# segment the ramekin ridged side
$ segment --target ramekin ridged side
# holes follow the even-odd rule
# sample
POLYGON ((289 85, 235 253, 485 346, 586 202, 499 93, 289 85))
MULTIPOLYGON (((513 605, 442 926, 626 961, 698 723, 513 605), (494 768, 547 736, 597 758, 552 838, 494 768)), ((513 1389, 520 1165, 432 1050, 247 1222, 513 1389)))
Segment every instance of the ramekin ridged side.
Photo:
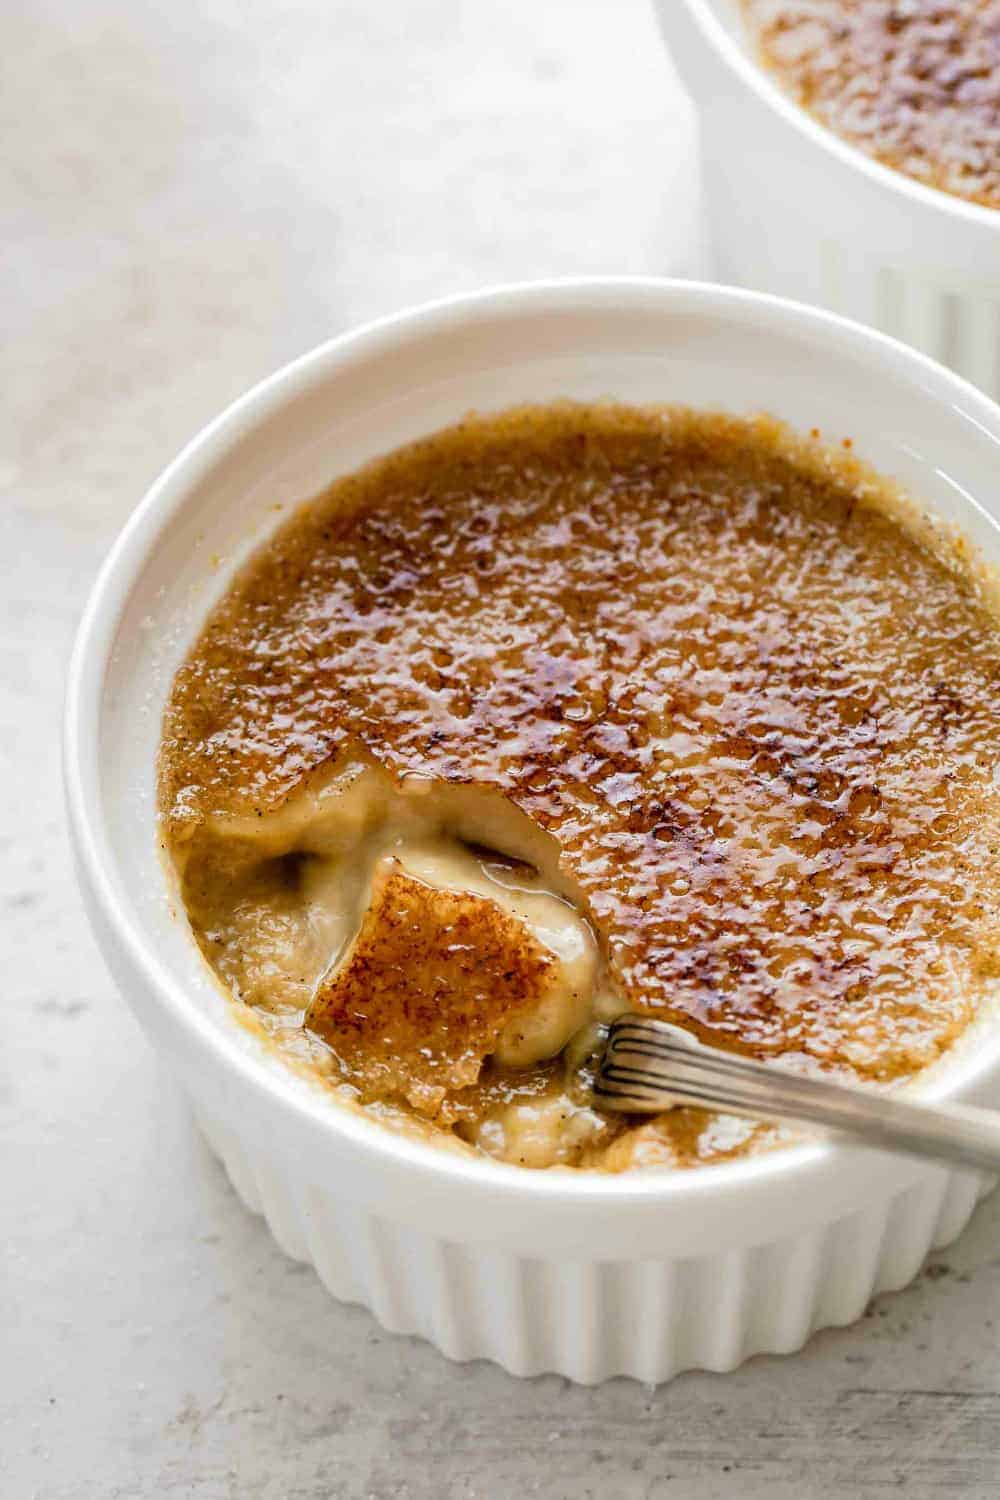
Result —
POLYGON ((740 21, 737 0, 656 0, 663 36, 698 114, 705 201, 715 273, 724 280, 822 305, 901 339, 951 367, 993 396, 1000 396, 1000 213, 927 187, 871 159, 819 125, 784 94, 755 61, 740 21))
MULTIPOLYGON (((213 422, 167 469, 136 510, 98 578, 79 631, 68 680, 64 759, 71 838, 88 915, 112 975, 152 1042, 191 1097, 199 1120, 246 1204, 263 1215, 287 1253, 311 1263, 336 1297, 363 1303, 390 1329, 421 1334, 454 1359, 486 1357, 521 1375, 553 1370, 585 1383, 619 1373, 657 1382, 684 1368, 730 1369, 754 1352, 796 1350, 814 1328, 856 1319, 873 1293, 905 1284, 931 1248, 961 1231, 981 1186, 976 1178, 883 1153, 817 1142, 686 1172, 535 1172, 443 1149, 389 1130, 290 1068, 235 1016, 202 960, 158 858, 155 769, 163 703, 188 644, 251 546, 271 533, 277 512, 373 457, 479 410, 568 397, 768 410, 805 431, 819 419, 829 434, 851 435, 861 456, 900 481, 1000 565, 1000 529, 989 511, 1000 449, 1000 407, 915 351, 825 312, 734 288, 647 279, 608 278, 502 288, 405 313, 326 344, 255 388, 213 422)), ((982 1031, 921 1084, 923 1094, 994 1106, 1000 1099, 1000 1026, 986 1017, 982 1031)))
POLYGON ((335 1191, 290 1173, 287 1161, 248 1151, 239 1131, 201 1108, 196 1111, 201 1129, 247 1209, 264 1217, 278 1245, 291 1258, 311 1265, 335 1299, 365 1306, 390 1333, 422 1336, 453 1361, 487 1359, 520 1377, 552 1372, 586 1385, 621 1375, 655 1385, 689 1368, 728 1372, 756 1353, 795 1353, 816 1330, 856 1322, 876 1293, 902 1288, 914 1278, 929 1252, 952 1241, 965 1226, 985 1185, 977 1173, 941 1170, 884 1200, 812 1228, 745 1246, 687 1257, 628 1260, 551 1259, 528 1257, 480 1243, 441 1238, 346 1202, 335 1191))

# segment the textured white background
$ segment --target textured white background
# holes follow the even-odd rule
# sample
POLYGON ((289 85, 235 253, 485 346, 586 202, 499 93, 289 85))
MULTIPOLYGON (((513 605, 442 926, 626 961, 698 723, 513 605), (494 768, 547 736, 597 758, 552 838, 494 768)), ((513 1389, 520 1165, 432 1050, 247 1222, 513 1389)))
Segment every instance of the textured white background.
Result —
POLYGON ((696 257, 691 128, 643 0, 424 0, 406 5, 385 0, 23 0, 0 10, 3 288, 0 597, 0 822, 3 980, 0 995, 0 1495, 11 1500, 183 1496, 198 1500, 514 1496, 785 1500, 904 1492, 909 1500, 997 1494, 1000 1403, 998 1205, 981 1208, 969 1233, 908 1292, 877 1304, 858 1329, 819 1336, 801 1358, 756 1360, 731 1377, 687 1376, 656 1393, 625 1382, 583 1391, 555 1378, 520 1383, 490 1367, 454 1368, 425 1346, 383 1335, 365 1313, 333 1304, 310 1273, 287 1262, 237 1202, 108 981, 86 930, 68 866, 59 794, 58 721, 64 669, 75 620, 101 555, 147 484, 188 435, 254 379, 338 329, 408 303, 502 279, 589 272, 690 270, 696 257))

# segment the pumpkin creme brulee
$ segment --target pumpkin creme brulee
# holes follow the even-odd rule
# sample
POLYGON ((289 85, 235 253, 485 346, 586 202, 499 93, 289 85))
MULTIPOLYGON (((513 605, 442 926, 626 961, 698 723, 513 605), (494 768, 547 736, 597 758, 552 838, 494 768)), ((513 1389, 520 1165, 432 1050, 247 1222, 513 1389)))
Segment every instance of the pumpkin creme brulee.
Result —
POLYGON ((527 1166, 625 1167, 700 1164, 775 1144, 776 1130, 683 1107, 644 1121, 601 1114, 588 1094, 595 1043, 611 1018, 631 1008, 676 1023, 709 1044, 882 1085, 908 1078, 943 1054, 983 1008, 1000 970, 997 937, 1000 831, 995 753, 1000 635, 992 587, 962 544, 853 458, 773 422, 689 411, 564 403, 467 421, 373 463, 299 509, 236 575, 177 675, 165 714, 160 763, 161 834, 200 951, 243 1014, 296 1067, 389 1125, 527 1166))

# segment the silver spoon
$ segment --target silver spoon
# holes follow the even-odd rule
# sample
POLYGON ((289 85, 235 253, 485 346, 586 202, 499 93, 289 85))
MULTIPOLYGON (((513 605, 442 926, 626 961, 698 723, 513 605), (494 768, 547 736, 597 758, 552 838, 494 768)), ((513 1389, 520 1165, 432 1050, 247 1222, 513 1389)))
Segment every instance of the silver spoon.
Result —
POLYGON ((866 1145, 993 1172, 1000 1170, 1000 1112, 955 1105, 927 1105, 909 1098, 868 1092, 859 1087, 795 1074, 775 1064, 764 1063, 702 1045, 678 1028, 643 1016, 624 1016, 611 1025, 593 1085, 593 1098, 601 1109, 631 1113, 657 1113, 678 1104, 691 1104, 755 1118, 816 1126, 866 1145))

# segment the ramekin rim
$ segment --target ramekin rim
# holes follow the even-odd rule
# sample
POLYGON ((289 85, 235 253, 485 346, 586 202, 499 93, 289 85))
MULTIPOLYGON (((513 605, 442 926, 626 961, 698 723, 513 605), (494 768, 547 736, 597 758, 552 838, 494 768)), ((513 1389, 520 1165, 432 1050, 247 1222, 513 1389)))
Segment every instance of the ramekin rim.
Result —
MULTIPOLYGON (((863 151, 814 118, 806 109, 796 103, 767 74, 765 69, 747 56, 729 35, 707 0, 680 0, 709 43, 739 80, 789 124, 815 144, 835 156, 844 164, 860 171, 881 187, 917 202, 924 207, 972 224, 1000 236, 1000 210, 929 185, 863 151)), ((659 0, 662 9, 674 0, 659 0)))
MULTIPOLYGON (((188 486, 244 431, 274 413, 291 397, 361 348, 403 332, 416 336, 438 320, 528 310, 522 304, 536 301, 535 311, 553 311, 552 300, 570 310, 577 299, 635 295, 663 295, 750 313, 762 306, 773 315, 820 324, 843 339, 880 347, 963 397, 980 415, 962 413, 1000 444, 1000 409, 975 387, 910 346, 834 313, 772 294, 706 282, 651 276, 599 275, 501 283, 403 308, 330 338, 257 382, 199 430, 157 476, 129 517, 97 573, 80 620, 67 673, 63 727, 64 788, 71 836, 79 872, 114 936, 157 999, 224 1067, 234 1070, 272 1106, 301 1116, 311 1128, 335 1134, 375 1159, 389 1160, 428 1182, 449 1179, 481 1189, 491 1184, 524 1199, 574 1205, 661 1200, 675 1202, 743 1194, 759 1186, 872 1163, 872 1153, 841 1143, 817 1141, 684 1171, 606 1173, 553 1169, 541 1171, 457 1152, 394 1132, 363 1112, 344 1109, 317 1088, 310 1095, 291 1087, 291 1070, 275 1068, 233 1044, 229 1031, 214 1025, 159 961, 141 926, 121 900, 110 842, 103 830, 97 750, 102 686, 121 611, 162 524, 183 499, 188 486)), ((968 1089, 1000 1061, 1000 1056, 974 1066, 961 1088, 968 1089)), ((918 1165, 896 1158, 894 1179, 898 1186, 918 1165)), ((956 1092, 947 1086, 929 1091, 931 1096, 956 1092)))

